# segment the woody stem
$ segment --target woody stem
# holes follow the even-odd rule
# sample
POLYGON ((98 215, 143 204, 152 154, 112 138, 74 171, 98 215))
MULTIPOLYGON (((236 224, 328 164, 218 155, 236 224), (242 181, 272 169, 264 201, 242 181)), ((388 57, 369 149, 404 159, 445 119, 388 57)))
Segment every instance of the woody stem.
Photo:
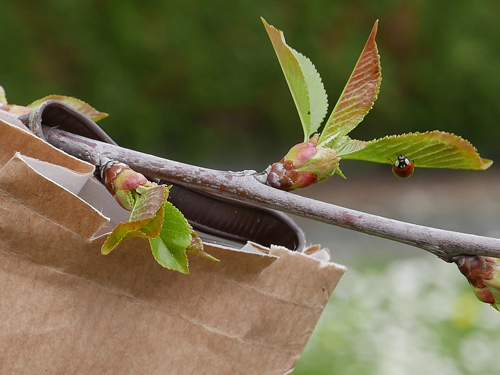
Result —
POLYGON ((128 164, 131 168, 150 177, 158 178, 203 191, 233 198, 345 228, 407 244, 426 250, 450 263, 453 257, 465 254, 470 255, 500 257, 500 239, 438 229, 404 222, 349 209, 282 191, 263 184, 255 171, 231 172, 214 170, 177 162, 79 136, 56 129, 44 127, 43 131, 48 142, 70 154, 98 166, 101 158, 105 157, 128 164))

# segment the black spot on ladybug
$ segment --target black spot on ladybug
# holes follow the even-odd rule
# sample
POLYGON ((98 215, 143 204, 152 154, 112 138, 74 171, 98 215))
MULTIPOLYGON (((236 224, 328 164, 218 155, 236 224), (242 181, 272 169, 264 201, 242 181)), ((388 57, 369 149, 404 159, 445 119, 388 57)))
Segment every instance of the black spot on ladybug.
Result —
POLYGON ((407 178, 411 176, 413 174, 414 170, 414 163, 407 158, 407 157, 403 155, 399 155, 397 160, 394 164, 392 168, 394 175, 400 178, 407 178))

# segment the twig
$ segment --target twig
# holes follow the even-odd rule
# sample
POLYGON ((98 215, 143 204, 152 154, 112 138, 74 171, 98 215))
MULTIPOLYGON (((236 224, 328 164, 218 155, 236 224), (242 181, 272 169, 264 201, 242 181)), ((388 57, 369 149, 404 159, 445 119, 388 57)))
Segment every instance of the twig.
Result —
POLYGON ((102 157, 108 158, 126 163, 133 169, 150 177, 156 177, 170 182, 229 197, 271 208, 349 229, 411 245, 427 251, 450 263, 453 257, 464 254, 500 257, 500 239, 486 237, 444 230, 407 223, 337 206, 272 188, 259 181, 259 174, 254 171, 231 172, 208 169, 177 162, 82 137, 53 128, 44 127, 43 131, 49 143, 72 155, 98 166, 102 157))

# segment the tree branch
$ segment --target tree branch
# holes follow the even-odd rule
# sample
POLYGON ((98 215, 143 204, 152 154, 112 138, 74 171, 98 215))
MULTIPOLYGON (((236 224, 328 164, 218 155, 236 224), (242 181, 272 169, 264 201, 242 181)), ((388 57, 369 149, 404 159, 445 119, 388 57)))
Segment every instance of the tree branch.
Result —
POLYGON ((263 184, 260 180, 261 174, 254 171, 231 172, 214 170, 181 163, 82 137, 53 128, 44 127, 43 132, 49 143, 72 155, 95 165, 100 165, 101 158, 105 157, 128 164, 131 168, 150 177, 155 177, 174 183, 264 206, 341 227, 411 245, 427 251, 450 263, 453 257, 466 254, 470 255, 500 257, 500 239, 486 237, 432 228, 390 219, 345 208, 275 189, 263 184))

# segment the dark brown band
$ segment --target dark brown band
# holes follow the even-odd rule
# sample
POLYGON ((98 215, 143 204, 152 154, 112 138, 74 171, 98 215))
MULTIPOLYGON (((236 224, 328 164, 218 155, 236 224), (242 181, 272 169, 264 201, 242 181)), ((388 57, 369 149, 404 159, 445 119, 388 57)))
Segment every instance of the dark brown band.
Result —
MULTIPOLYGON (((236 200, 205 193, 178 185, 173 185, 168 199, 183 213, 195 230, 203 232, 224 239, 242 243, 252 241, 265 246, 280 245, 293 250, 302 251, 305 240, 303 232, 288 216, 283 213, 236 200)), ((42 124, 54 127, 89 138, 117 145, 96 123, 86 116, 60 101, 51 100, 43 103, 38 109, 27 115, 21 116, 20 120, 34 133, 41 138, 45 139, 41 130, 42 124)))

